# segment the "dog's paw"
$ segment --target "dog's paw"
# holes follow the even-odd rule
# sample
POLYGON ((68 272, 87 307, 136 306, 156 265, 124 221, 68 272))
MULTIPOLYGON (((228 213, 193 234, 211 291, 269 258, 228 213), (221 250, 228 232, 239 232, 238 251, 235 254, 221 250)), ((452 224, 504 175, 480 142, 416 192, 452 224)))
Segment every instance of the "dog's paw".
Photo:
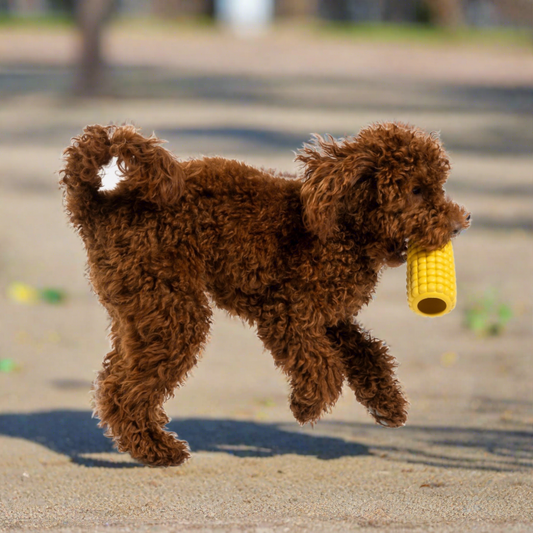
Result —
POLYGON ((291 397, 290 407, 294 417, 299 423, 301 425, 308 423, 312 424, 319 420, 319 419, 327 410, 327 409, 323 402, 307 403, 291 397))
POLYGON ((407 413, 402 410, 400 412, 389 415, 385 414, 374 408, 368 406, 368 411, 371 416, 375 419, 376 423, 385 427, 394 428, 401 427, 405 425, 407 418, 407 413))
POLYGON ((182 441, 177 439, 175 434, 167 431, 156 429, 156 431, 137 435, 134 441, 127 442, 125 447, 122 439, 119 451, 129 452, 133 459, 149 466, 156 467, 163 467, 178 466, 187 461, 190 457, 190 450, 186 441, 182 441))

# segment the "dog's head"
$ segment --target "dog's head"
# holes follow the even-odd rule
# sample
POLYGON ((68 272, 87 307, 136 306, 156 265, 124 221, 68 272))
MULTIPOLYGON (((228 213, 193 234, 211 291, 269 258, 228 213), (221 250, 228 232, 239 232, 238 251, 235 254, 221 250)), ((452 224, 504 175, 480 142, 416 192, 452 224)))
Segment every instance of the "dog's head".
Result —
POLYGON ((450 170, 450 163, 437 136, 427 134, 416 128, 397 123, 374 124, 361 131, 357 137, 336 141, 330 136, 327 140, 316 135, 314 144, 305 146, 297 157, 305 166, 305 179, 301 192, 305 222, 309 230, 325 241, 341 228, 372 236, 375 241, 382 243, 391 260, 405 252, 407 240, 413 240, 428 251, 440 248, 461 231, 469 226, 470 216, 465 209, 447 198, 443 187, 450 170))

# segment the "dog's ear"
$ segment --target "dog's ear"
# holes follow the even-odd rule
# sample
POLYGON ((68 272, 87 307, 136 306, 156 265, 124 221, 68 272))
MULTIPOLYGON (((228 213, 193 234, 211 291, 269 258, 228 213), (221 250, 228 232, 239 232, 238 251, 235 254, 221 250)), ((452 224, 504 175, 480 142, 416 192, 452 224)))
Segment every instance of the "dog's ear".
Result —
POLYGON ((325 139, 318 135, 314 135, 314 143, 304 145, 295 160, 304 163, 305 180, 302 186, 301 193, 304 222, 308 230, 318 236, 324 243, 334 232, 337 228, 338 219, 343 207, 345 198, 349 190, 364 174, 368 168, 368 162, 362 153, 358 150, 354 140, 348 140, 336 141, 333 137, 329 136, 325 139))

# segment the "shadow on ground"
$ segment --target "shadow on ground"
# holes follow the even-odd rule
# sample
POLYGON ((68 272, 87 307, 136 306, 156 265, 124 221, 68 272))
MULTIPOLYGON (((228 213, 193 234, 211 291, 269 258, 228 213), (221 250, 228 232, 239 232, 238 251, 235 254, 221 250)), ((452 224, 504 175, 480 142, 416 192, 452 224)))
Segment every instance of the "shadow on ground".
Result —
MULTIPOLYGON (((333 459, 345 456, 356 456, 370 453, 366 446, 340 438, 289 431, 275 424, 219 419, 191 419, 175 420, 167 427, 188 441, 193 452, 224 452, 241 457, 269 457, 277 455, 292 454, 315 456, 322 459, 333 459)), ((24 439, 41 444, 56 452, 70 457, 73 462, 87 466, 134 467, 139 465, 132 463, 106 461, 85 458, 84 455, 113 452, 112 441, 103 436, 103 430, 97 427, 97 421, 91 418, 90 412, 80 411, 57 410, 45 412, 21 414, 0 414, 0 435, 24 439)))
POLYGON ((324 430, 328 435, 348 438, 356 436, 361 441, 368 445, 371 453, 377 454, 389 460, 438 467, 505 472, 533 470, 533 435, 532 431, 445 426, 409 426, 381 434, 381 428, 367 424, 358 424, 339 422, 326 422, 324 430))
MULTIPOLYGON (((373 79, 349 76, 295 75, 282 74, 265 76, 246 74, 195 73, 179 69, 135 66, 121 67, 115 66, 107 69, 107 83, 103 95, 122 98, 175 98, 245 104, 262 104, 280 107, 299 108, 312 107, 332 110, 345 108, 395 111, 436 110, 447 112, 454 111, 500 111, 520 113, 533 111, 532 87, 514 87, 482 84, 472 85, 394 79, 394 84, 387 79, 373 79)), ((74 85, 75 71, 70 68, 15 63, 6 64, 0 73, 0 94, 5 97, 36 93, 51 93, 68 94, 74 85)))
MULTIPOLYGON (((300 428, 295 424, 281 424, 221 419, 190 418, 175 420, 167 427, 188 441, 193 452, 224 452, 240 457, 269 457, 286 454, 313 456, 324 460, 367 455, 379 455, 390 460, 441 467, 499 471, 533 470, 533 432, 473 428, 412 426, 390 431, 371 424, 339 422, 322 422, 314 428, 300 428)), ((141 466, 135 463, 84 457, 88 455, 114 452, 111 440, 105 437, 88 411, 57 410, 45 412, 0 415, 0 435, 32 441, 71 458, 72 462, 86 466, 124 468, 141 466)))
MULTIPOLYGON (((423 112, 460 113, 507 113, 514 117, 512 123, 506 122, 494 127, 484 126, 481 134, 447 134, 444 140, 447 148, 456 153, 474 153, 484 155, 505 155, 528 156, 531 150, 532 135, 528 120, 533 110, 533 87, 480 86, 418 82, 359 79, 344 77, 289 75, 264 77, 240 75, 196 74, 172 70, 139 67, 115 68, 109 70, 110 86, 108 98, 126 98, 165 99, 183 102, 233 104, 241 106, 256 105, 285 109, 311 109, 373 112, 394 114, 423 112)), ((158 131, 159 135, 181 146, 189 140, 198 152, 207 153, 230 147, 238 143, 261 154, 270 150, 294 150, 310 138, 307 131, 288 133, 241 127, 234 125, 226 128, 206 128, 158 131)), ((66 68, 45 68, 34 65, 6 66, 0 73, 0 96, 7 101, 22 94, 39 94, 46 93, 68 95, 73 82, 73 70, 66 68)), ((49 127, 41 128, 33 126, 31 131, 7 131, 0 135, 0 141, 27 142, 36 138, 66 142, 76 132, 68 128, 49 127)), ((330 131, 336 138, 356 132, 330 131)), ((75 101, 64 98, 60 104, 64 106, 75 101)))

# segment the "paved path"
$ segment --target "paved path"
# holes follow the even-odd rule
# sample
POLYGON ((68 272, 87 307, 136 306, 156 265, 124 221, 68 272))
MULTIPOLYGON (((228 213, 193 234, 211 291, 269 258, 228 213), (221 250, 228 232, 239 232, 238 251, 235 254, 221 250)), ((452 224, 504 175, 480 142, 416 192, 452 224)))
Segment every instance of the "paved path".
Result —
POLYGON ((0 69, 0 304, 0 358, 11 358, 18 364, 17 372, 0 374, 0 530, 107 531, 440 531, 524 532, 533 529, 533 364, 533 296, 531 273, 533 267, 532 82, 526 67, 530 60, 516 52, 499 52, 498 61, 510 65, 504 80, 494 70, 491 54, 445 50, 411 50, 438 61, 446 54, 452 69, 467 57, 476 68, 461 67, 464 77, 440 79, 423 66, 416 73, 404 51, 395 57, 394 72, 409 72, 392 84, 382 63, 369 77, 363 67, 348 67, 347 45, 326 43, 340 53, 327 55, 324 69, 289 70, 286 57, 311 57, 317 42, 292 42, 286 56, 273 45, 271 57, 246 70, 248 55, 232 41, 192 39, 191 57, 201 49, 206 61, 194 71, 187 53, 170 65, 157 57, 151 40, 137 71, 124 68, 138 57, 131 50, 132 38, 114 34, 115 79, 129 82, 118 91, 130 97, 75 102, 58 94, 71 80, 68 53, 60 52, 61 35, 26 44, 29 49, 2 51, 5 66, 0 69), (455 171, 447 190, 474 212, 474 225, 455 245, 460 298, 457 310, 438 320, 423 320, 407 310, 404 268, 385 271, 376 299, 363 314, 361 321, 386 340, 401 363, 399 374, 412 404, 407 427, 394 431, 375 426, 348 390, 332 413, 313 428, 300 428, 291 417, 286 400, 287 386, 251 329, 217 311, 211 341, 194 376, 167 406, 172 428, 190 442, 194 458, 182 468, 150 469, 114 452, 90 416, 88 389, 107 347, 107 320, 83 278, 85 256, 79 241, 67 226, 56 184, 61 150, 85 123, 132 121, 168 139, 170 149, 184 157, 202 153, 217 153, 284 170, 295 170, 292 152, 313 132, 348 135, 373 120, 405 120, 440 132, 452 155, 455 171), (493 287, 512 305, 515 316, 502 336, 479 338, 462 326, 467 300, 493 287), (18 280, 38 286, 61 286, 70 297, 63 306, 19 306, 5 298, 7 284, 18 280), (23 58, 49 63, 46 69, 15 66, 23 58))

